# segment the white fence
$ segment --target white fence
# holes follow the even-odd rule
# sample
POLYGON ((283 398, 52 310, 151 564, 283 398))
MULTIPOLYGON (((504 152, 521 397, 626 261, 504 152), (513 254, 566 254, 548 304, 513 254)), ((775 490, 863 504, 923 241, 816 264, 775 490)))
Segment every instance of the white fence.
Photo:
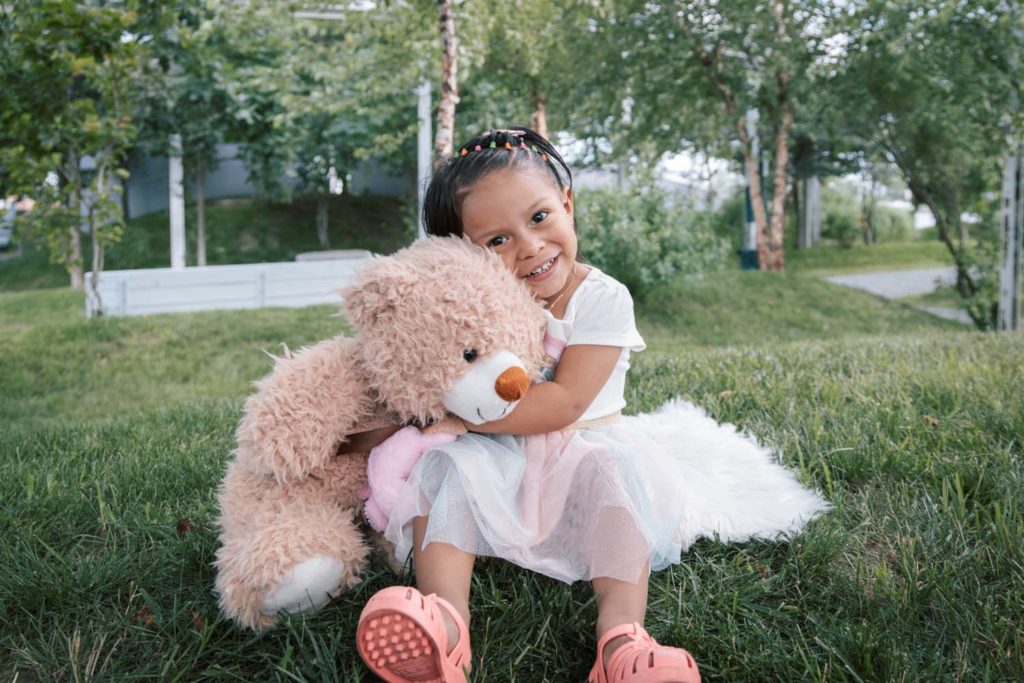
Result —
POLYGON ((289 262, 191 267, 183 269, 159 268, 102 272, 99 281, 100 301, 96 301, 93 291, 91 273, 86 274, 86 312, 88 317, 95 317, 101 310, 104 316, 127 316, 174 312, 272 307, 300 307, 341 301, 336 290, 350 282, 370 257, 369 252, 356 251, 343 258, 289 262))

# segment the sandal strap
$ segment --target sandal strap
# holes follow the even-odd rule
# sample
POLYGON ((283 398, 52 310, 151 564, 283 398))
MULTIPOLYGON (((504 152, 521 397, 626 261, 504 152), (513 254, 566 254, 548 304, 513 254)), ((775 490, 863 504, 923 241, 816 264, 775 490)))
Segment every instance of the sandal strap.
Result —
POLYGON ((641 672, 647 671, 651 673, 660 672, 662 676, 668 673, 673 676, 671 680, 700 681, 699 670, 691 655, 683 649, 659 645, 639 623, 619 625, 610 630, 599 640, 597 650, 597 659, 588 679, 589 683, 611 683, 630 680, 655 680, 641 672), (603 663, 604 649, 610 641, 624 636, 630 639, 620 647, 608 658, 607 667, 603 663), (641 678, 634 678, 638 673, 641 678))
POLYGON ((635 641, 646 642, 654 642, 646 630, 638 622, 621 624, 612 628, 603 635, 598 642, 597 647, 599 658, 603 655, 604 649, 610 641, 622 636, 626 636, 635 641))
MULTIPOLYGON (((444 629, 444 622, 441 613, 442 607, 449 613, 457 628, 458 634, 455 646, 449 654, 439 653, 441 668, 446 680, 450 677, 460 678, 465 676, 465 668, 469 665, 471 658, 468 627, 459 614, 451 604, 439 596, 433 593, 423 597, 427 602, 431 604, 431 608, 437 611, 437 617, 444 629)), ((451 644, 446 642, 445 648, 451 644)))

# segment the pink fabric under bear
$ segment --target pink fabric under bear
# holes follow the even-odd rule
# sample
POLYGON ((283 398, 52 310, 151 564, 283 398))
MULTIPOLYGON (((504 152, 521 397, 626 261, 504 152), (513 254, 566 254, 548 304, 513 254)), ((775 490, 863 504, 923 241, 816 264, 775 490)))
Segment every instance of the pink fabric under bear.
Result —
POLYGON ((395 502, 402 487, 407 481, 412 469, 425 452, 434 447, 450 443, 456 440, 455 435, 443 433, 424 435, 417 427, 409 426, 400 430, 371 450, 367 464, 368 494, 364 509, 365 518, 376 531, 383 531, 386 527, 395 502))

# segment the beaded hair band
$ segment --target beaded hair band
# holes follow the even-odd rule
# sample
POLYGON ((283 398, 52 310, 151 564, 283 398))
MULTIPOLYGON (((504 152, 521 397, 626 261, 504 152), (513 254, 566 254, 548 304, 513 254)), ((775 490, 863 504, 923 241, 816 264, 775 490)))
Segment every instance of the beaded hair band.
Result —
MULTIPOLYGON (((470 152, 480 152, 484 149, 497 149, 498 147, 496 140, 492 140, 486 148, 479 144, 473 146, 472 150, 463 147, 460 151, 454 158, 456 159, 467 156, 470 152)), ((496 138, 498 133, 502 133, 509 137, 521 138, 526 132, 518 130, 490 130, 483 133, 481 137, 488 138, 493 136, 496 138)), ((526 151, 539 152, 536 145, 532 145, 528 148, 524 140, 520 140, 518 145, 514 146, 511 142, 507 141, 502 145, 504 149, 510 151, 517 148, 526 151)), ((541 153, 541 157, 544 162, 548 162, 548 157, 546 153, 541 153)))

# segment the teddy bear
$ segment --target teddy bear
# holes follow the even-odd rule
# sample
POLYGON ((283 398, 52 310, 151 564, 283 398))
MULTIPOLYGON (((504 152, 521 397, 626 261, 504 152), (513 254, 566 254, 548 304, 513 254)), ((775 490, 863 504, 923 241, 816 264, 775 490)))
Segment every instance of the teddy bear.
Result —
MULTIPOLYGON (((218 492, 220 542, 215 561, 215 588, 222 612, 243 627, 259 630, 274 626, 281 613, 312 613, 362 578, 372 542, 360 522, 366 494, 368 447, 405 425, 422 426, 452 413, 475 425, 500 418, 515 406, 538 371, 543 355, 544 314, 525 284, 504 268, 498 256, 461 238, 425 238, 387 257, 374 257, 342 292, 343 310, 355 334, 328 339, 279 358, 247 399, 236 432, 236 447, 218 492)), ((404 447, 420 453, 435 443, 412 427, 406 429, 404 447)))

